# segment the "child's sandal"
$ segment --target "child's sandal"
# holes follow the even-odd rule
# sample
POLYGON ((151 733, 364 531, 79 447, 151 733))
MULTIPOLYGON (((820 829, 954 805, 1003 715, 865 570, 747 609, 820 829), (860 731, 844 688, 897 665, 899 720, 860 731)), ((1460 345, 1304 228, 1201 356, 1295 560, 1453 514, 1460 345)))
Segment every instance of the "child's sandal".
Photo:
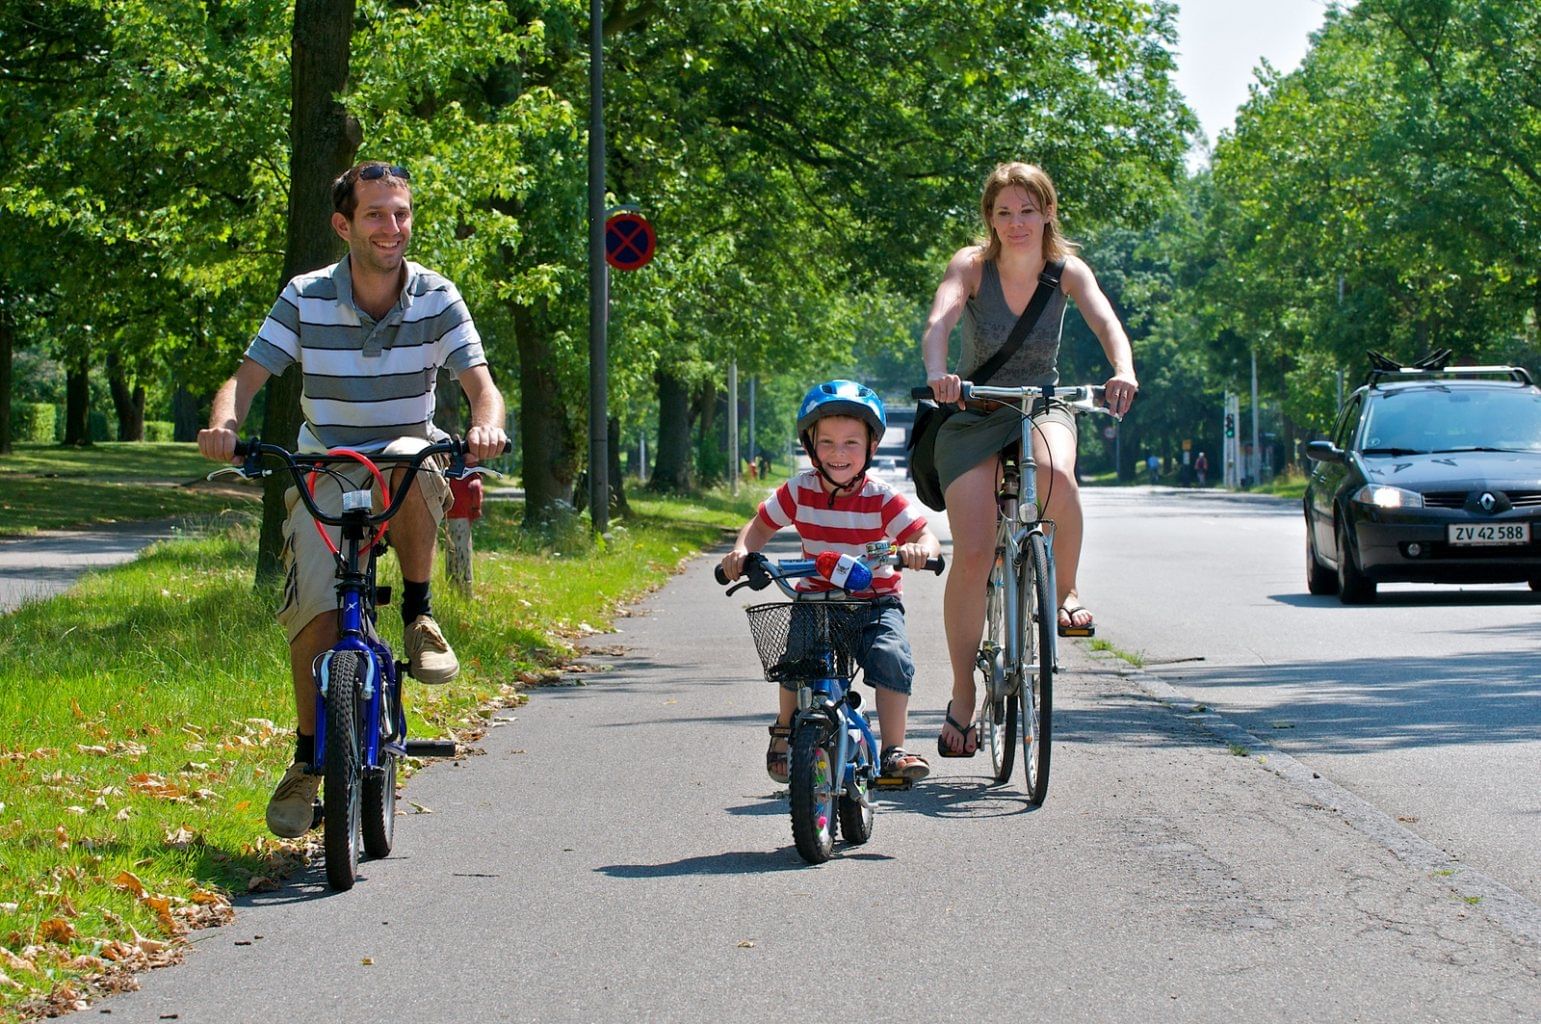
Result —
POLYGON ((791 735, 791 726, 777 723, 768 727, 770 738, 766 752, 766 770, 771 779, 780 784, 788 784, 790 779, 789 768, 789 742, 791 735), (779 750, 775 749, 778 740, 789 741, 779 750))
POLYGON ((910 781, 919 781, 929 776, 931 768, 925 758, 920 755, 908 752, 899 746, 892 746, 883 750, 880 759, 880 771, 883 776, 904 779, 910 781))

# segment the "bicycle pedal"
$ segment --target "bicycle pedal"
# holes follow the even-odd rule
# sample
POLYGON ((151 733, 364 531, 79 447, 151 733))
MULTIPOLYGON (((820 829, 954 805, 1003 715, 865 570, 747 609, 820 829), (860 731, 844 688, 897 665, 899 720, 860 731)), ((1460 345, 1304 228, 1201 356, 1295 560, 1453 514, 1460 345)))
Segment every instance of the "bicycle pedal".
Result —
POLYGON ((313 801, 312 812, 312 819, 310 828, 315 829, 321 826, 324 821, 324 806, 320 799, 313 801))
POLYGON ((908 790, 913 788, 914 783, 912 779, 896 776, 884 776, 880 775, 873 780, 872 785, 874 789, 889 790, 908 790))
POLYGON ((1095 636, 1095 626, 1076 627, 1074 626, 1060 626, 1058 629, 1058 635, 1062 637, 1081 638, 1087 638, 1095 636))

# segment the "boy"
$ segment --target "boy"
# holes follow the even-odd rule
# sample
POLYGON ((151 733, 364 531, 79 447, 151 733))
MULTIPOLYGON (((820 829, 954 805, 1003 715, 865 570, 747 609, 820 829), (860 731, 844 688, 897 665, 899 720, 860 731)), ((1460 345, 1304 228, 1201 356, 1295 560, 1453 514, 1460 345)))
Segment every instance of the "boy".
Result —
MULTIPOLYGON (((866 475, 887 423, 882 400, 870 389, 854 381, 834 380, 812 387, 800 405, 796 428, 814 466, 780 486, 739 533, 732 550, 723 557, 721 567, 730 580, 739 577, 748 553, 760 550, 781 527, 794 526, 801 537, 806 558, 826 550, 861 556, 870 541, 894 541, 905 567, 917 569, 940 554, 939 543, 913 505, 887 483, 866 475)), ((884 775, 920 781, 931 773, 927 760, 904 749, 908 701, 915 673, 904 621, 899 574, 887 566, 873 569, 872 587, 855 595, 875 598, 875 628, 869 630, 858 656, 865 679, 875 687, 882 747, 879 766, 884 775)), ((779 694, 779 709, 766 754, 766 770, 773 780, 784 785, 789 781, 788 744, 797 691, 784 682, 779 694)), ((799 590, 831 590, 826 580, 812 578, 799 581, 799 590)))

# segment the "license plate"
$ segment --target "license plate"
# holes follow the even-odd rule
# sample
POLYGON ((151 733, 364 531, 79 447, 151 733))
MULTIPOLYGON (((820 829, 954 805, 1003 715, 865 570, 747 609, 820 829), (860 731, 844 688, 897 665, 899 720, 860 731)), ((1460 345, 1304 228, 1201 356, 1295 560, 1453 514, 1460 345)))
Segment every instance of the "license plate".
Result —
POLYGON ((1513 523, 1511 524, 1460 524, 1447 526, 1448 541, 1451 545, 1464 546, 1509 545, 1519 545, 1528 544, 1531 539, 1530 523, 1513 523))

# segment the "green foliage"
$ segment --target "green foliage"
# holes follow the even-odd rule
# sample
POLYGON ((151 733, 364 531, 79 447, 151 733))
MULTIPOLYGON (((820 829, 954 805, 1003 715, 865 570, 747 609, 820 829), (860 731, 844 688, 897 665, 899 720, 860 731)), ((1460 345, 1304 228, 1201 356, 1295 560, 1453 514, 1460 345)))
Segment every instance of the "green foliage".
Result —
POLYGON ((14 444, 37 443, 52 443, 57 440, 56 427, 56 410, 54 404, 37 402, 25 402, 12 405, 10 429, 12 439, 14 444))

